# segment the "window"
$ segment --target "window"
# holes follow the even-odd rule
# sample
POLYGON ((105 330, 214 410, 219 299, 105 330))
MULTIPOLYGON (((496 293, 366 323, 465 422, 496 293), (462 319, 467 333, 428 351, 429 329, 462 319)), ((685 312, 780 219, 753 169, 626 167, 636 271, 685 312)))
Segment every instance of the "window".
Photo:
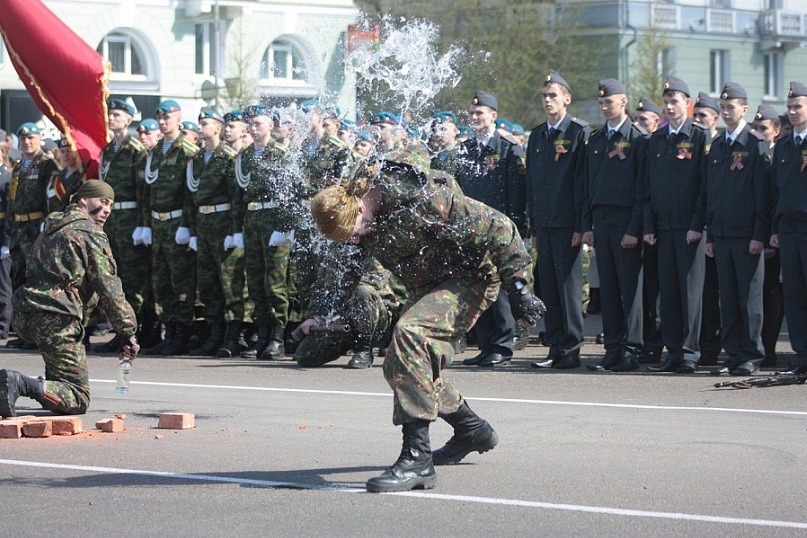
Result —
POLYGON ((657 64, 658 73, 661 74, 662 79, 666 79, 667 76, 674 74, 675 66, 675 47, 668 47, 661 50, 658 55, 657 64))
POLYGON ((720 94, 725 83, 729 78, 729 67, 730 63, 728 50, 712 50, 710 53, 710 92, 713 94, 720 94))
POLYGON ((141 77, 145 75, 142 54, 132 42, 130 36, 119 33, 109 33, 101 42, 96 50, 106 60, 110 62, 112 69, 114 75, 134 76, 141 77))
POLYGON ((782 97, 783 80, 782 73, 782 57, 781 53, 766 53, 764 56, 764 97, 774 99, 782 97))
POLYGON ((274 41, 266 50, 261 61, 261 66, 260 79, 278 79, 290 81, 305 81, 307 78, 305 63, 301 52, 289 41, 280 39, 274 41))
POLYGON ((216 44, 221 38, 217 39, 216 32, 215 22, 204 22, 195 24, 195 73, 202 75, 216 75, 218 70, 219 57, 216 44))

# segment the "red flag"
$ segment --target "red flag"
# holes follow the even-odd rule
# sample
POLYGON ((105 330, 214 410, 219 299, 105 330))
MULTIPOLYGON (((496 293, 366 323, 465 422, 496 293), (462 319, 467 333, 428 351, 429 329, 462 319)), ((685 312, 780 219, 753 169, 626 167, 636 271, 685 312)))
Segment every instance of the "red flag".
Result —
POLYGON ((65 136, 73 149, 81 150, 83 160, 87 162, 87 155, 96 160, 108 137, 106 101, 108 94, 107 84, 108 74, 103 58, 74 32, 39 0, 4 0, 0 9, 0 28, 10 59, 23 83, 39 108, 65 136))

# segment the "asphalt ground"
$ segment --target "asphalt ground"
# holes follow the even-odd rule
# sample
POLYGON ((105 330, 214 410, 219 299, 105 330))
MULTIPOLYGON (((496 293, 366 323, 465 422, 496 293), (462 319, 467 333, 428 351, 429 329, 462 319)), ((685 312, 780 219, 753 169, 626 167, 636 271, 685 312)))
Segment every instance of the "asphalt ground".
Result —
MULTIPOLYGON (((380 358, 370 370, 345 370, 348 357, 317 369, 300 369, 290 359, 271 362, 237 359, 141 357, 135 362, 129 394, 114 391, 117 363, 113 356, 89 355, 92 403, 83 419, 85 432, 75 436, 0 441, 0 521, 7 536, 527 536, 807 536, 805 472, 807 468, 807 386, 716 390, 706 368, 693 375, 534 370, 528 361, 545 356, 547 349, 533 342, 505 368, 488 370, 458 364, 477 350, 462 353, 444 375, 463 392, 471 407, 494 425, 502 440, 496 449, 483 455, 473 454, 459 465, 437 468, 437 488, 399 494, 368 494, 364 482, 394 462, 400 450, 400 430, 391 425, 391 393, 383 378, 380 358), (156 429, 160 412, 187 412, 196 414, 196 429, 178 431, 156 429), (114 434, 94 430, 95 421, 126 413, 125 432, 114 434)), ((39 376, 44 369, 39 353, 0 351, 0 366, 39 376)), ((435 449, 451 436, 450 426, 440 421, 430 429, 435 449)), ((19 414, 46 415, 33 400, 19 399, 19 414)), ((592 342, 583 347, 584 364, 599 361, 601 349, 592 342)), ((787 343, 780 343, 786 365, 787 343)))

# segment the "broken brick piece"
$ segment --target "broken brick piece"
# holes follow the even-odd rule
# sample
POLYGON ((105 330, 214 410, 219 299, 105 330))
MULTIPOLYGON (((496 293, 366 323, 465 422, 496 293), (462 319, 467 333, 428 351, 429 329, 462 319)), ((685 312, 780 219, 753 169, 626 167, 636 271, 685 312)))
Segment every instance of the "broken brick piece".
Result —
POLYGON ((61 418, 52 419, 52 431, 53 435, 63 435, 67 436, 77 434, 83 431, 83 425, 81 419, 78 417, 59 417, 61 418))
POLYGON ((103 432, 110 433, 119 433, 124 431, 124 424, 123 420, 115 418, 111 418, 96 422, 95 427, 103 432))
POLYGON ((7 439, 17 439, 22 437, 22 430, 23 422, 19 421, 11 420, 4 420, 0 422, 0 438, 7 439))
POLYGON ((24 422, 22 428, 22 432, 25 437, 40 438, 50 437, 52 434, 52 426, 50 421, 41 421, 24 422))
POLYGON ((160 416, 158 426, 159 429, 174 429, 178 430, 195 428, 195 415, 192 413, 162 413, 160 416))

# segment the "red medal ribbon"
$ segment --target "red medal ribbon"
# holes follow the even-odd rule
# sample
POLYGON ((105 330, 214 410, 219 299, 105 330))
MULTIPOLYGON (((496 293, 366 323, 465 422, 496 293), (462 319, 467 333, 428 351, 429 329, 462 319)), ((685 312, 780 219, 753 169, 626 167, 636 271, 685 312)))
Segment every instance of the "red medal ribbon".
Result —
POLYGON ((679 159, 683 160, 684 159, 691 160, 693 155, 691 151, 689 151, 684 148, 679 148, 679 151, 676 157, 679 159))
POLYGON ((735 154, 734 157, 733 161, 730 167, 730 170, 741 170, 745 167, 742 161, 742 156, 739 154, 735 154))
POLYGON ((568 153, 568 149, 566 149, 563 145, 559 144, 558 144, 556 145, 555 146, 555 155, 554 160, 557 162, 562 154, 568 153))
POLYGON ((614 158, 615 156, 619 156, 619 159, 622 160, 626 159, 627 157, 624 153, 622 148, 621 147, 617 147, 612 150, 612 151, 608 153, 609 158, 614 158))

